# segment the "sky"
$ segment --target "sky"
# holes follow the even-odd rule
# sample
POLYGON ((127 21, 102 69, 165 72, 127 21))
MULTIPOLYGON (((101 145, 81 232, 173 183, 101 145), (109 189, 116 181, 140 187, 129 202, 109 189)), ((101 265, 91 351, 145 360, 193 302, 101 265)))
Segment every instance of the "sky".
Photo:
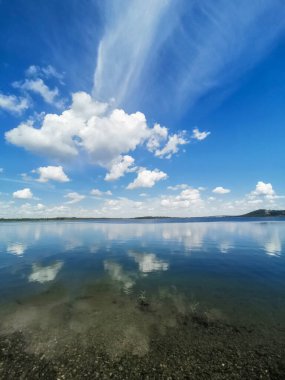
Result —
POLYGON ((0 217, 105 217, 238 215, 257 209, 285 209, 285 8, 283 0, 255 0, 249 1, 207 0, 84 0, 0 0, 0 217))

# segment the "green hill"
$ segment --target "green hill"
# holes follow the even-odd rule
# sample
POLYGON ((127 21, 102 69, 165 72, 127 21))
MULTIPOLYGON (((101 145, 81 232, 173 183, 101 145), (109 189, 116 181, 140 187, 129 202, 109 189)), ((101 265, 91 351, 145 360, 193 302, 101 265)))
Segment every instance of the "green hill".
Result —
POLYGON ((256 210, 243 215, 241 216, 246 217, 285 217, 285 210, 274 210, 258 209, 260 210, 256 210))

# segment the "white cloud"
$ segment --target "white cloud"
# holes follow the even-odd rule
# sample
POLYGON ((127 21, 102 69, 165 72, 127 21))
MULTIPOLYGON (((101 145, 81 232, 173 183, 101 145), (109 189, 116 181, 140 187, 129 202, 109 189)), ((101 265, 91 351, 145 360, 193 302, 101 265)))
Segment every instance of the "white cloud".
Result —
POLYGON ((39 66, 33 65, 32 65, 26 70, 25 74, 28 76, 38 76, 40 72, 40 70, 39 66))
POLYGON ((142 1, 136 0, 134 1, 127 1, 123 7, 117 5, 107 9, 106 17, 108 24, 99 46, 96 71, 94 77, 94 92, 96 96, 101 99, 109 99, 113 96, 117 104, 122 104, 126 98, 130 98, 133 94, 132 90, 138 89, 138 82, 145 66, 150 59, 152 55, 156 53, 158 47, 163 41, 166 36, 164 35, 165 31, 170 29, 173 24, 172 19, 168 19, 163 29, 160 27, 167 12, 172 6, 170 0, 148 0, 142 1), (161 38, 155 39, 158 31, 161 38))
POLYGON ((42 284, 48 282, 53 281, 56 277, 61 269, 63 265, 63 261, 59 261, 49 266, 43 266, 39 264, 33 264, 32 267, 32 272, 29 276, 29 282, 38 282, 42 284))
POLYGON ((13 85, 15 88, 19 88, 24 90, 33 92, 40 95, 46 103, 56 105, 54 106, 60 107, 63 105, 61 101, 60 103, 56 98, 58 97, 59 93, 58 88, 56 87, 52 90, 47 86, 41 78, 37 78, 35 79, 27 79, 26 78, 24 82, 14 82, 13 85))
POLYGON ((92 189, 90 192, 91 195, 99 197, 106 195, 109 196, 113 195, 111 194, 113 193, 109 190, 105 192, 98 189, 92 189))
POLYGON ((178 199, 185 200, 189 200, 193 201, 200 200, 200 191, 197 189, 193 188, 189 188, 184 190, 183 190, 177 198, 178 199))
POLYGON ((67 194, 63 197, 70 199, 70 200, 65 203, 67 204, 72 204, 77 203, 86 198, 85 197, 85 196, 80 194, 76 192, 71 192, 67 194))
POLYGON ((185 131, 178 134, 169 135, 167 127, 162 127, 156 123, 152 129, 151 133, 146 145, 148 150, 153 153, 158 157, 163 158, 163 157, 168 159, 172 157, 173 154, 177 153, 179 149, 179 145, 184 145, 188 143, 188 142, 184 136, 185 135, 185 131), (160 146, 165 143, 164 147, 160 146))
POLYGON ((36 206, 36 210, 40 211, 45 209, 46 208, 45 205, 44 205, 40 203, 39 202, 36 206))
POLYGON ((263 200, 259 199, 252 199, 247 201, 249 202, 247 203, 252 204, 259 204, 263 203, 263 200))
POLYGON ((160 171, 157 169, 153 170, 153 171, 145 169, 142 169, 142 170, 138 172, 137 178, 131 183, 127 186, 127 189, 135 189, 140 187, 144 187, 149 188, 154 186, 157 181, 163 180, 167 178, 167 174, 162 171, 160 171))
POLYGON ((29 199, 33 198, 33 195, 30 189, 28 188, 24 188, 24 189, 16 191, 13 193, 13 197, 17 199, 29 199))
POLYGON ((179 145, 184 145, 188 143, 188 142, 183 136, 183 134, 175 134, 170 136, 165 146, 161 149, 156 150, 155 152, 155 156, 160 157, 171 158, 173 154, 177 153, 179 149, 179 145))
POLYGON ((62 83, 63 83, 62 80, 64 76, 63 74, 58 72, 52 65, 49 65, 45 67, 40 68, 45 76, 49 78, 49 77, 53 77, 57 79, 62 83))
POLYGON ((230 193, 231 190, 223 187, 221 186, 219 186, 215 188, 211 191, 214 193, 219 194, 225 194, 230 193))
MULTIPOLYGON (((256 208, 273 209, 285 209, 284 201, 285 196, 281 195, 275 195, 273 199, 265 196, 254 196, 247 194, 238 199, 230 201, 224 201, 224 196, 210 197, 198 188, 187 187, 186 189, 181 189, 178 193, 171 193, 168 195, 155 195, 139 197, 139 200, 135 200, 124 197, 108 197, 104 195, 98 205, 94 206, 92 199, 92 195, 89 196, 89 202, 70 204, 57 204, 45 205, 33 202, 28 203, 24 202, 20 207, 16 201, 4 202, 0 200, 0 217, 8 218, 15 217, 21 218, 26 217, 34 218, 39 217, 81 216, 82 217, 133 217, 150 215, 157 216, 179 216, 183 217, 196 216, 223 215, 240 215, 251 211, 256 208)), ((66 202, 73 199, 67 198, 66 202)))
POLYGON ((160 147, 161 143, 165 141, 167 139, 168 135, 168 130, 166 127, 162 127, 158 124, 156 123, 153 128, 152 131, 152 133, 147 143, 147 147, 149 151, 154 152, 160 147))
POLYGON ((210 132, 202 131, 200 132, 198 128, 194 128, 193 131, 193 133, 192 138, 200 141, 206 139, 210 134, 210 132))
POLYGON ((251 195, 256 196, 264 196, 268 198, 271 198, 275 196, 275 192, 271 184, 272 183, 265 183, 262 181, 258 181, 258 182, 254 191, 251 192, 251 195))
POLYGON ((270 50, 278 38, 282 38, 284 31, 284 21, 285 11, 282 1, 258 0, 249 1, 243 0, 238 2, 224 1, 197 1, 194 6, 187 6, 185 1, 177 7, 177 3, 169 0, 126 0, 124 8, 113 2, 111 7, 106 7, 106 20, 107 26, 99 45, 94 82, 94 92, 98 98, 106 100, 115 97, 117 104, 136 103, 147 96, 150 103, 164 103, 171 114, 177 109, 186 109, 198 100, 212 91, 225 85, 230 84, 265 56, 270 50), (157 70, 162 56, 172 61, 171 67, 162 71, 157 70))
POLYGON ((0 109, 3 109, 10 112, 19 114, 28 109, 30 104, 29 103, 28 99, 21 97, 17 97, 14 95, 5 95, 0 93, 0 109))
POLYGON ((32 65, 26 70, 25 74, 30 77, 41 77, 48 78, 53 77, 57 79, 62 83, 63 76, 64 75, 60 73, 51 65, 50 65, 43 67, 38 66, 34 65, 32 65))
POLYGON ((105 179, 106 181, 110 181, 115 180, 121 177, 126 173, 124 172, 128 172, 134 163, 134 158, 128 155, 124 155, 126 156, 120 156, 116 159, 112 161, 111 165, 110 172, 106 174, 105 179))
POLYGON ((39 174, 39 178, 36 180, 39 182, 47 182, 51 180, 59 182, 69 182, 70 180, 66 174, 64 173, 63 168, 62 166, 48 166, 46 167, 40 167, 33 172, 35 172, 39 174))
POLYGON ((179 185, 172 186, 168 186, 167 189, 170 190, 174 191, 179 190, 183 190, 188 188, 189 186, 186 184, 177 184, 179 185))
POLYGON ((203 206, 203 202, 201 198, 200 191, 197 189, 190 187, 180 192, 182 193, 178 194, 180 195, 174 196, 163 197, 160 202, 161 206, 172 209, 184 209, 193 206, 198 207, 203 206))
MULTIPOLYGON (((127 154, 151 139, 158 134, 158 127, 151 128, 147 126, 145 115, 140 112, 129 114, 120 109, 109 110, 107 104, 98 102, 85 92, 74 93, 71 107, 60 115, 54 114, 48 114, 44 116, 41 127, 35 127, 32 121, 20 124, 18 127, 6 132, 5 136, 7 141, 13 144, 24 148, 29 151, 50 157, 56 160, 65 160, 78 157, 81 152, 93 163, 110 170, 105 179, 109 180, 118 178, 128 171, 133 163, 133 158, 127 154)), ((176 134, 171 136, 163 149, 155 151, 155 155, 169 157, 178 150, 178 145, 186 143, 186 139, 176 134)), ((151 144, 153 148, 156 144, 153 140, 151 144)))
MULTIPOLYGON (((122 110, 115 109, 108 115, 101 117, 95 117, 89 120, 85 127, 78 133, 82 140, 82 145, 96 163, 102 166, 108 167, 113 164, 114 160, 119 160, 122 153, 127 153, 136 149, 138 145, 142 144, 149 135, 149 131, 144 114, 138 112, 129 115, 122 110)), ((125 157, 124 163, 127 162, 125 157)))
POLYGON ((61 115, 51 114, 47 114, 44 118, 41 128, 35 128, 32 123, 24 123, 6 133, 6 139, 10 142, 16 145, 21 146, 30 151, 49 156, 55 159, 68 159, 78 156, 81 149, 88 154, 90 159, 95 163, 102 166, 107 167, 111 165, 113 160, 118 159, 122 153, 126 153, 133 150, 149 136, 149 130, 146 124, 145 116, 139 112, 130 115, 121 110, 116 109, 107 114, 107 104, 96 102, 87 93, 81 92, 73 95, 73 100, 71 108, 65 111, 61 115))

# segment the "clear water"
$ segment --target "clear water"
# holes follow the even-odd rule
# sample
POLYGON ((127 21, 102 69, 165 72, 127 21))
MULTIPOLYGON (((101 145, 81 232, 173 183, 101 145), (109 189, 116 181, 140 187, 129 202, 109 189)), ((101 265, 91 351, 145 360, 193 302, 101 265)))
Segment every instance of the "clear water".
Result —
MULTIPOLYGON (((239 337, 245 332, 253 331, 258 342, 257 346, 265 348, 273 342, 278 348, 274 364, 265 364, 263 377, 274 378, 273 366, 279 375, 282 371, 285 323, 285 221, 250 220, 184 223, 168 219, 167 223, 154 221, 110 222, 78 221, 0 223, 0 334, 7 339, 19 332, 25 343, 21 348, 35 359, 44 355, 46 361, 53 361, 65 354, 68 358, 70 348, 77 346, 83 356, 85 347, 94 347, 109 358, 110 362, 116 363, 126 356, 143 360, 151 353, 152 367, 159 366, 161 379, 173 374, 153 345, 154 341, 162 339, 172 353, 173 337, 184 329, 186 334, 201 332, 191 343, 191 348, 217 333, 218 340, 230 326, 239 329, 239 337), (169 343, 164 340, 169 336, 169 343)), ((252 349, 246 344, 252 344, 253 339, 246 334, 236 344, 238 350, 252 349)), ((54 378, 60 377, 60 370, 67 379, 70 371, 66 364, 58 367, 54 364, 54 378)), ((180 367, 189 374, 194 367, 183 359, 180 367)), ((114 376, 122 367, 111 370, 108 366, 103 367, 114 376)), ((186 341, 176 354, 181 358, 180 350, 188 350, 186 341)), ((218 378, 227 378, 230 372, 223 377, 222 363, 218 378)), ((8 359, 4 357, 7 378, 8 359)), ((76 372, 69 378, 76 378, 76 372)), ((238 370, 232 367, 233 374, 238 370)))

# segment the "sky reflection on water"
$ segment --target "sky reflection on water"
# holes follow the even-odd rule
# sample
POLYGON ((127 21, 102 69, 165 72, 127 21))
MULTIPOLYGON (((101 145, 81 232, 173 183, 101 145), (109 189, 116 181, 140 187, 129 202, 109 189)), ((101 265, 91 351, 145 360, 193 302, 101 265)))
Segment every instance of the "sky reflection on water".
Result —
POLYGON ((151 243, 159 243, 170 247, 176 244, 185 253, 191 253, 191 251, 207 251, 209 247, 217 249, 222 253, 229 253, 236 248, 243 249, 245 244, 248 247, 260 250, 271 256, 280 256, 285 239, 285 223, 281 222, 222 222, 200 223, 103 223, 81 222, 60 222, 28 223, 2 223, 0 227, 0 252, 5 252, 4 246, 6 245, 6 252, 23 257, 27 249, 43 244, 56 244, 62 249, 69 251, 82 247, 94 253, 101 247, 108 249, 112 243, 121 244, 129 242, 135 242, 143 247, 151 243))
MULTIPOLYGON (((219 273, 220 279, 229 275, 242 277, 245 273, 254 280, 262 276, 273 281, 281 278, 284 265, 283 249, 285 240, 285 222, 270 222, 262 221, 230 222, 180 223, 175 221, 168 223, 142 222, 128 223, 119 222, 115 223, 79 222, 40 222, 0 223, 0 265, 3 277, 13 274, 14 288, 19 284, 25 289, 25 283, 44 285, 57 281, 70 282, 71 278, 79 284, 87 279, 92 280, 105 278, 113 282, 126 293, 130 293, 141 279, 152 281, 153 276, 160 276, 160 280, 170 281, 171 276, 190 278, 200 275, 200 280, 212 273, 219 273)), ((4 282, 2 291, 7 290, 4 282)))
POLYGON ((117 353, 124 347, 140 354, 148 351, 150 331, 155 326, 163 331, 170 326, 176 326, 178 315, 198 307, 208 315, 228 320, 252 324, 262 323, 273 326, 285 320, 285 264, 284 260, 285 222, 238 222, 168 223, 144 223, 42 222, 0 223, 0 287, 2 324, 7 331, 12 332, 20 328, 27 332, 35 351, 46 341, 50 343, 53 335, 71 336, 86 333, 91 329, 98 339, 108 346, 108 351, 117 353), (145 294, 155 311, 144 316, 138 309, 137 302, 141 294, 145 294), (137 345, 138 338, 142 344, 137 345))

